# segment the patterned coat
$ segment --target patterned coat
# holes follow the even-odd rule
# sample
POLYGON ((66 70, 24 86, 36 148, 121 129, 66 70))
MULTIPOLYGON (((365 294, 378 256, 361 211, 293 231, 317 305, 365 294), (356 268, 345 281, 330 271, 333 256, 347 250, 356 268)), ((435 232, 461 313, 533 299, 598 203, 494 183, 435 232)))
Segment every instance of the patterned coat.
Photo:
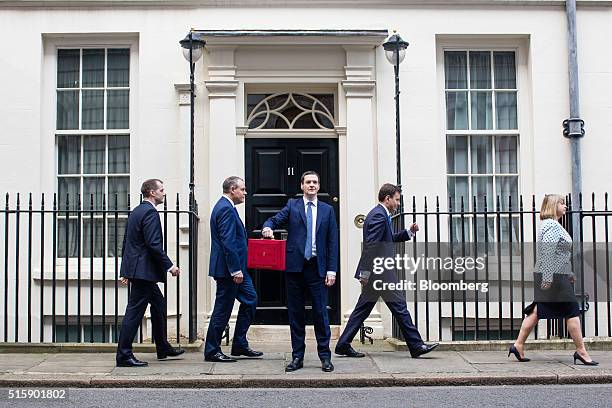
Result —
POLYGON ((559 222, 553 219, 545 219, 542 223, 538 236, 538 255, 535 267, 535 273, 542 273, 542 282, 553 282, 553 274, 559 274, 572 275, 571 263, 572 247, 572 238, 559 222))

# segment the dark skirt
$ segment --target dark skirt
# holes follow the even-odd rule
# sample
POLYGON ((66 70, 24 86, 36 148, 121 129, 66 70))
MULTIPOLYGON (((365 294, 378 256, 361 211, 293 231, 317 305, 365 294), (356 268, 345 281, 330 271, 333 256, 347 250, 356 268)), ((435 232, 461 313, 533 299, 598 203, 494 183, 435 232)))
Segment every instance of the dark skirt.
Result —
POLYGON ((574 302, 537 302, 537 313, 539 319, 547 319, 570 318, 575 317, 580 315, 580 311, 578 301, 574 302))
POLYGON ((546 290, 540 289, 541 281, 541 277, 536 274, 534 281, 534 303, 528 306, 524 310, 524 314, 528 315, 532 313, 535 305, 537 305, 537 314, 539 319, 549 319, 570 318, 575 317, 580 315, 580 310, 578 302, 576 298, 573 286, 570 280, 570 275, 554 275, 552 284, 550 288, 546 290))

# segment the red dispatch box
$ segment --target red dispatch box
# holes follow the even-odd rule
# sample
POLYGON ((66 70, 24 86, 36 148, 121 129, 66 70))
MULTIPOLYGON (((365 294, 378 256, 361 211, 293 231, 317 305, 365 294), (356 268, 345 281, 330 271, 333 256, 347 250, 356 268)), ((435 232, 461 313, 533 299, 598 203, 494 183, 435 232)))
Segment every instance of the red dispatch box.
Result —
POLYGON ((264 239, 248 239, 248 260, 247 264, 248 268, 258 269, 279 270, 284 271, 285 267, 286 253, 285 254, 286 244, 286 240, 264 239))

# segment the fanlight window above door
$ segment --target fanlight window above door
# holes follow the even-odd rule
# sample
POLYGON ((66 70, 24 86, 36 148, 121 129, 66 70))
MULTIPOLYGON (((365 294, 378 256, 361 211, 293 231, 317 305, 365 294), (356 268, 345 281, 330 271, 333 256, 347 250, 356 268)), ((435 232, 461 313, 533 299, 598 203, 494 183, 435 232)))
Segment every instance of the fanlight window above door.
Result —
POLYGON ((334 129, 334 94, 281 93, 275 94, 248 94, 247 99, 247 124, 249 129, 334 129))

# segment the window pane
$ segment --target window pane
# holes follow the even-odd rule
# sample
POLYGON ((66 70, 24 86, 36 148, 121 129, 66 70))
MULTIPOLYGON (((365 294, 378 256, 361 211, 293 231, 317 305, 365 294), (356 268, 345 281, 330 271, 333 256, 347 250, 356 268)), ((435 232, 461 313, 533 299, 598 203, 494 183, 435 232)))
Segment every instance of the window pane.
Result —
MULTIPOLYGON (((470 223, 471 221, 469 217, 463 217, 463 219, 459 216, 455 216, 451 218, 452 224, 448 227, 450 228, 449 232, 451 235, 451 242, 458 243, 468 243, 470 240, 470 223)), ((462 252, 462 249, 469 250, 467 246, 461 245, 452 248, 453 256, 461 256, 462 252)), ((456 211, 460 212, 458 208, 456 211)))
MULTIPOLYGON (((495 242, 495 219, 492 217, 486 217, 487 221, 485 225, 485 217, 476 215, 476 231, 475 235, 478 242, 481 243, 485 242, 485 238, 489 242, 495 242)), ((484 252, 485 247, 479 245, 478 248, 480 255, 484 252)), ((487 207, 487 211, 491 211, 491 208, 487 207)), ((489 249, 493 249, 490 246, 489 249)))
POLYGON ((500 89, 516 89, 516 77, 515 56, 515 52, 494 52, 495 76, 495 88, 500 89))
POLYGON ((82 102, 83 106, 82 117, 82 129, 103 129, 104 123, 104 90, 83 90, 82 95, 82 102))
POLYGON ((493 207, 493 200, 494 196, 493 189, 493 176, 489 176, 485 177, 472 177, 472 196, 476 196, 476 211, 484 211, 485 201, 486 196, 486 201, 487 211, 491 211, 493 207))
POLYGON ((104 197, 105 189, 105 181, 103 177, 83 177, 83 209, 88 210, 92 209, 97 210, 102 209, 102 205, 104 197), (93 209, 91 204, 92 202, 92 196, 93 198, 93 209))
POLYGON ((57 91, 57 130, 65 130, 78 129, 79 99, 79 90, 74 91, 57 91))
POLYGON ((109 162, 109 167, 108 172, 112 174, 121 173, 129 173, 130 157, 129 144, 130 142, 129 135, 120 135, 114 136, 108 136, 109 162))
POLYGON ((334 129, 334 125, 333 124, 328 117, 328 116, 321 113, 315 113, 316 120, 317 122, 317 126, 315 127, 321 127, 329 129, 334 129))
POLYGON ((446 95, 447 128, 449 130, 463 130, 468 129, 467 93, 468 92, 447 92, 446 95))
POLYGON ((493 128, 492 99, 492 92, 471 92, 471 123, 472 129, 483 130, 493 128))
POLYGON ((129 90, 108 90, 107 111, 107 129, 129 129, 129 90))
POLYGON ((128 210, 129 179, 129 177, 109 177, 109 193, 107 207, 112 210, 116 209, 123 210, 128 210))
POLYGON ((467 59, 465 51, 447 51, 445 54, 445 87, 448 89, 467 89, 467 59))
POLYGON ((92 257, 92 232, 93 234, 93 257, 102 257, 102 246, 104 237, 103 232, 103 219, 90 219, 88 214, 83 217, 83 257, 92 257))
POLYGON ((83 174, 105 174, 105 136, 84 136, 83 161, 83 174))
POLYGON ((490 52, 469 52, 470 64, 470 87, 477 89, 491 89, 491 69, 490 52))
POLYGON ((58 177, 58 190, 57 201, 58 209, 63 210, 69 209, 70 210, 77 210, 78 196, 80 192, 80 178, 76 177, 58 177))
POLYGON ((447 136, 447 173, 452 174, 468 174, 468 144, 466 136, 447 136))
POLYGON ((108 49, 108 87, 129 87, 129 65, 130 49, 108 49))
POLYGON ((517 136, 498 136, 495 141, 496 169, 496 173, 510 174, 514 173, 518 173, 517 156, 517 136))
POLYGON ((78 220, 75 218, 69 218, 68 221, 62 213, 62 218, 58 218, 57 227, 57 251, 58 257, 77 257, 78 255, 77 251, 78 235, 78 220))
POLYGON ((470 141, 471 147, 471 173, 476 174, 489 174, 493 173, 492 156, 492 138, 489 136, 472 136, 470 141))
POLYGON ((121 256, 122 252, 122 246, 127 224, 127 218, 119 218, 115 221, 114 215, 110 215, 114 218, 109 218, 108 223, 108 228, 107 232, 108 238, 108 243, 107 252, 109 257, 121 256))
POLYGON ((500 199, 501 207, 502 211, 506 211, 510 209, 510 203, 513 210, 517 210, 519 206, 518 205, 518 176, 497 176, 496 179, 496 184, 497 194, 500 199))
POLYGON ((58 49, 57 88, 79 88, 79 76, 80 54, 80 49, 58 49))
POLYGON ((83 49, 83 87, 104 87, 104 49, 83 49))
MULTIPOLYGON (((265 98, 270 95, 262 94, 248 94, 247 97, 247 117, 248 117, 253 113, 257 113, 252 110, 265 98)), ((261 112, 267 110, 266 105, 262 103, 257 109, 257 112, 261 112)))
POLYGON ((461 201, 463 197, 464 207, 468 202, 469 197, 468 194, 468 177, 464 177, 448 176, 448 190, 452 207, 453 212, 460 211, 461 207, 461 201))
MULTIPOLYGON (((334 95, 332 94, 315 94, 311 96, 313 96, 318 99, 319 102, 326 107, 329 112, 334 118, 335 114, 335 110, 334 95)), ((319 106, 315 106, 315 109, 321 110, 322 111, 326 111, 323 109, 319 106)))
MULTIPOLYGON (((502 217, 500 221, 501 231, 501 242, 509 242, 510 238, 516 244, 519 240, 519 217, 502 217)), ((508 246, 502 246, 501 253, 502 251, 502 255, 508 254, 509 250, 508 246)), ((517 248, 513 248, 513 252, 516 252, 517 248)))
POLYGON ((57 136, 58 150, 58 174, 80 174, 80 169, 81 149, 80 145, 81 137, 79 136, 57 136))
POLYGON ((497 129, 518 129, 517 120, 517 97, 516 92, 496 92, 496 97, 497 129))

